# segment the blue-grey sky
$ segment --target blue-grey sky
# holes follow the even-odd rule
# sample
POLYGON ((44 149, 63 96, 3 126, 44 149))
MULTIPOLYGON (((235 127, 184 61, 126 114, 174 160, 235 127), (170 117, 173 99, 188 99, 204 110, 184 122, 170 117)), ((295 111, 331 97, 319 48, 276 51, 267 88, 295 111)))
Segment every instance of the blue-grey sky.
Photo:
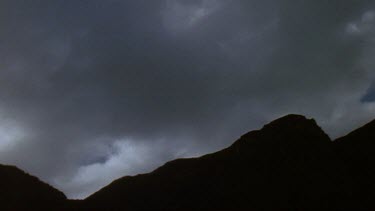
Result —
POLYGON ((312 117, 334 138, 344 134, 375 117, 375 57, 375 2, 368 0, 123 0, 0 0, 0 162, 19 166, 62 190, 71 198, 83 198, 118 177, 146 172, 173 158, 195 156, 228 146, 240 135, 284 114, 297 113, 312 117))

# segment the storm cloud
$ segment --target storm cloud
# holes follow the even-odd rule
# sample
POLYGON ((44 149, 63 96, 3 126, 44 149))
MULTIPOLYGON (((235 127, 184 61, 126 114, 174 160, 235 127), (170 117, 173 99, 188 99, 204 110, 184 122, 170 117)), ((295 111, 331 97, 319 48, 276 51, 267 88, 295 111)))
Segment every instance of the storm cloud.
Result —
POLYGON ((227 146, 244 132, 261 127, 265 123, 286 113, 297 113, 313 117, 333 138, 343 134, 375 117, 374 88, 375 70, 375 2, 368 0, 294 0, 156 0, 152 1, 46 0, 25 1, 21 0, 0 0, 0 162, 17 165, 62 190, 71 198, 83 198, 116 178, 150 171, 170 159, 200 155, 227 146))

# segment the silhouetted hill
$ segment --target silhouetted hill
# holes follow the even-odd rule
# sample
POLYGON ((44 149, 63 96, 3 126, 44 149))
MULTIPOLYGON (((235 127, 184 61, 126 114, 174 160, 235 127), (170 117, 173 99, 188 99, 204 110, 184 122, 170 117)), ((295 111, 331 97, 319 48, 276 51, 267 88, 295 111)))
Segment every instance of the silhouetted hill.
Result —
POLYGON ((37 178, 28 174, 17 168, 13 166, 0 165, 0 210, 4 211, 33 210, 56 210, 62 207, 65 202, 66 198, 64 194, 56 189, 47 184, 42 182, 37 178))
POLYGON ((343 165, 347 168, 346 171, 345 184, 351 197, 347 204, 353 208, 360 210, 375 210, 375 121, 372 121, 364 126, 335 141, 335 149, 337 154, 340 158, 343 165))
POLYGON ((333 144, 329 138, 314 121, 298 115, 289 115, 267 124, 260 130, 250 132, 244 135, 231 146, 221 151, 198 158, 186 159, 180 159, 170 162, 150 173, 131 177, 127 176, 117 180, 86 199, 85 202, 89 209, 118 210, 320 210, 334 207, 336 202, 341 201, 341 188, 336 175, 332 173, 337 161, 334 157, 333 144))
POLYGON ((48 185, 14 167, 0 165, 0 210, 146 210, 224 210, 281 211, 298 210, 306 211, 313 210, 375 210, 375 130, 375 121, 368 124, 333 142, 321 129, 313 119, 308 119, 299 115, 288 115, 265 125, 262 129, 253 131, 243 135, 229 147, 220 151, 197 158, 179 159, 167 163, 151 173, 134 176, 127 176, 114 181, 110 184, 82 201, 67 200, 62 193, 48 185))

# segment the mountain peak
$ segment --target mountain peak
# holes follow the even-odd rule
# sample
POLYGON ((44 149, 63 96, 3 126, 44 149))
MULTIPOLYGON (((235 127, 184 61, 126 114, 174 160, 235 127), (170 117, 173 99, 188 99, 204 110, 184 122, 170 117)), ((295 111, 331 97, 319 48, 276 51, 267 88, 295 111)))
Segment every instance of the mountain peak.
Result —
MULTIPOLYGON (((328 135, 319 127, 314 119, 309 119, 302 115, 293 114, 289 114, 273 121, 263 126, 263 128, 259 131, 274 136, 278 136, 282 134, 285 135, 289 134, 290 135, 298 135, 307 136, 311 135, 324 137, 329 139, 328 135)), ((254 134, 254 130, 250 132, 245 134, 240 138, 247 138, 253 134, 254 134)))
POLYGON ((293 114, 289 114, 273 121, 268 124, 265 125, 262 129, 262 131, 267 131, 267 133, 284 133, 282 134, 289 133, 299 134, 312 135, 316 135, 329 137, 326 134, 316 122, 314 119, 309 119, 304 116, 300 115, 293 114))
POLYGON ((325 150, 324 148, 328 149, 331 144, 331 139, 316 123, 314 119, 309 119, 301 115, 291 114, 282 117, 273 121, 268 124, 264 125, 262 129, 249 132, 244 135, 233 144, 231 146, 232 150, 247 154, 250 152, 255 153, 260 153, 278 151, 288 152, 291 155, 295 153, 300 154, 300 153, 312 156, 316 153, 320 153, 321 150, 325 150))
POLYGON ((272 128, 276 128, 281 127, 285 128, 286 127, 296 127, 296 126, 300 127, 304 126, 305 127, 319 127, 314 119, 309 119, 302 115, 294 114, 288 114, 288 115, 281 117, 267 124, 263 127, 263 129, 272 128))

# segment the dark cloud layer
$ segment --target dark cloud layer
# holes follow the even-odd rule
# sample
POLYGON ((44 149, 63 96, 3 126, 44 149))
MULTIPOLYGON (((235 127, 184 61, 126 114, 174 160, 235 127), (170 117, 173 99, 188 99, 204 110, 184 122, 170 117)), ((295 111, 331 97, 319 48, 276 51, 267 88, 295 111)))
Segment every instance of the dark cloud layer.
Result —
POLYGON ((118 176, 149 171, 171 158, 197 155, 224 147, 244 132, 257 128, 268 121, 286 113, 299 113, 314 117, 334 138, 375 117, 375 106, 372 102, 374 89, 370 87, 374 79, 375 27, 375 6, 373 1, 361 0, 307 0, 303 1, 283 0, 260 0, 242 1, 206 0, 104 1, 94 0, 14 1, 0 0, 0 138, 0 161, 15 164, 59 187, 71 197, 84 197, 118 176))

